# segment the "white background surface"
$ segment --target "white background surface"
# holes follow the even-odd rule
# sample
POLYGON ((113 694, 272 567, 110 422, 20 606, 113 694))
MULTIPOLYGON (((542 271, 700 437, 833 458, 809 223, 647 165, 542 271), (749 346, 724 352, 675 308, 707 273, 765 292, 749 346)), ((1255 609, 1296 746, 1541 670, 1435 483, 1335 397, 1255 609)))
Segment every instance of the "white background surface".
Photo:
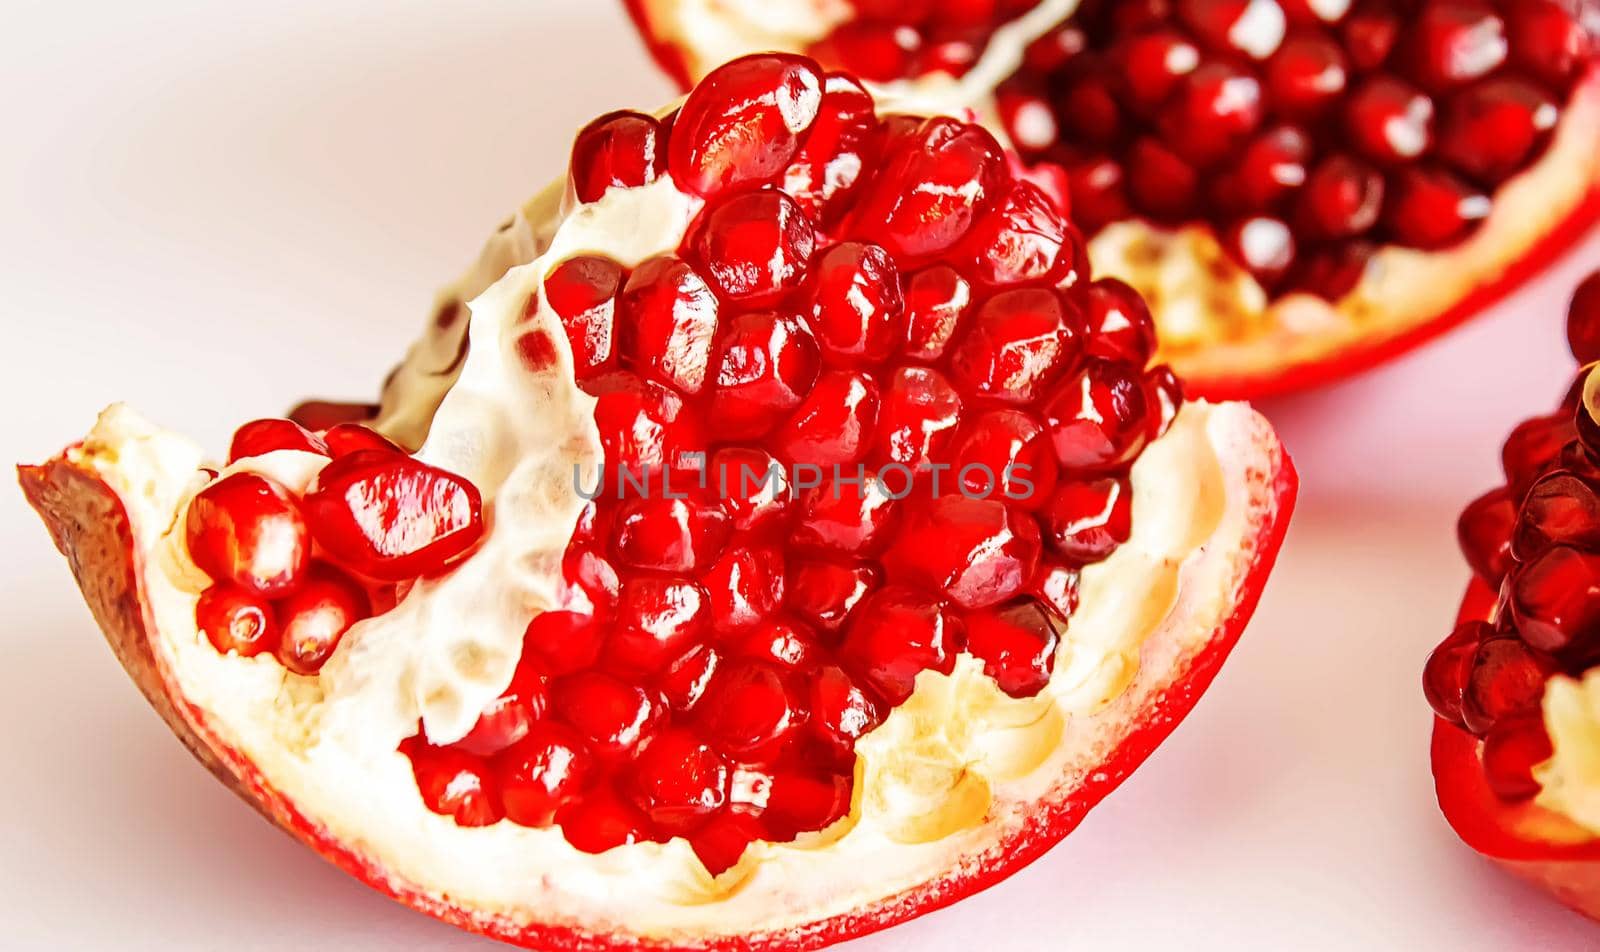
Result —
MULTIPOLYGON (((302 394, 365 398, 425 318, 432 289, 464 265, 507 210, 561 170, 572 130, 602 109, 652 105, 668 96, 613 2, 512 0, 84 3, 0 2, 0 406, 5 407, 0 459, 38 461, 84 431, 101 405, 119 398, 221 450, 232 423, 281 411, 302 394)), ((1448 627, 1466 574, 1452 542, 1455 512, 1495 478, 1498 441, 1514 422, 1554 401, 1571 373, 1559 332, 1567 289, 1600 258, 1600 234, 1555 270, 1464 330, 1408 359, 1318 395, 1267 404, 1304 474, 1300 512, 1255 622, 1210 694, 1166 746, 1065 844, 1006 883, 950 909, 851 946, 858 950, 1213 949, 1573 949, 1600 946, 1599 929, 1490 869, 1453 838, 1434 808, 1425 752, 1429 719, 1416 682, 1423 655, 1448 627)), ((0 946, 24 949, 482 949, 492 947, 388 902, 277 833, 208 777, 151 714, 105 648, 55 552, 14 488, 0 501, 0 607, 0 946)))

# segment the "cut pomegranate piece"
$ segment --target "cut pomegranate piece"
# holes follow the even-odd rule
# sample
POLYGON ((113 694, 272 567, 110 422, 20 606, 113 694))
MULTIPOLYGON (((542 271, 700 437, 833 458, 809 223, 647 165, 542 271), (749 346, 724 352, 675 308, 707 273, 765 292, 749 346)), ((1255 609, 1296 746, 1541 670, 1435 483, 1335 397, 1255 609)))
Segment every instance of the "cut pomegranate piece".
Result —
MULTIPOLYGON (((1366 368, 1459 323, 1519 284, 1573 242, 1600 209, 1600 55, 1591 10, 1571 0, 1085 0, 1053 7, 1039 2, 837 3, 820 20, 815 0, 782 0, 709 10, 691 0, 627 0, 657 60, 686 88, 732 54, 788 44, 823 63, 885 84, 908 103, 937 102, 945 114, 987 116, 1027 163, 1058 163, 1068 172, 1073 223, 1083 231, 1096 272, 1126 280, 1154 304, 1163 353, 1196 394, 1217 398, 1306 388, 1366 368)), ((899 257, 942 253, 948 237, 969 231, 969 208, 1004 208, 962 242, 975 250, 971 278, 984 282, 999 269, 1044 281, 1063 232, 1024 187, 1002 192, 977 173, 985 147, 955 147, 933 132, 898 120, 876 148, 844 143, 840 181, 860 193, 849 237, 868 237, 899 257), (914 180, 939 186, 895 201, 874 198, 876 183, 914 180)))
MULTIPOLYGON (((1153 360, 1150 318, 1132 286, 1093 280, 1057 175, 1014 166, 986 131, 957 119, 884 116, 864 89, 794 57, 737 61, 669 118, 579 137, 569 183, 525 207, 441 306, 372 414, 328 418, 319 452, 248 455, 219 477, 194 447, 115 408, 79 447, 22 477, 130 670, 191 748, 273 819, 375 886, 445 919, 533 948, 802 947, 891 924, 1004 877, 1062 837, 1167 734, 1209 682, 1253 607, 1293 503, 1294 473, 1267 424, 1243 406, 1185 403, 1176 376, 1153 360), (1089 537, 1122 526, 1075 526, 1071 560, 1048 534, 1063 480, 1118 486, 1118 498, 1177 485, 1124 552, 1089 537), (287 549, 256 544, 265 523, 298 526, 287 549), (237 478, 268 487, 242 502, 216 499, 237 478), (655 158, 627 150, 648 126, 655 158), (1053 675, 1070 650, 1072 678, 1053 675)), ((964 61, 958 36, 923 46, 952 70, 964 61)))

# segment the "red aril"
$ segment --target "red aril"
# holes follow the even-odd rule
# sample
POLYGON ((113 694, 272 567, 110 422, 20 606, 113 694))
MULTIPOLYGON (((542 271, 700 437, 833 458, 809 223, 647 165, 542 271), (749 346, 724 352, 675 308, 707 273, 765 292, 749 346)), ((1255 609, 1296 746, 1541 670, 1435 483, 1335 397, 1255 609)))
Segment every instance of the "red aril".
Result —
POLYGON ((254 594, 270 598, 290 593, 301 583, 310 564, 311 548, 306 521, 298 504, 285 488, 267 476, 238 471, 202 489, 190 503, 185 519, 185 541, 191 560, 215 581, 232 583, 254 594))

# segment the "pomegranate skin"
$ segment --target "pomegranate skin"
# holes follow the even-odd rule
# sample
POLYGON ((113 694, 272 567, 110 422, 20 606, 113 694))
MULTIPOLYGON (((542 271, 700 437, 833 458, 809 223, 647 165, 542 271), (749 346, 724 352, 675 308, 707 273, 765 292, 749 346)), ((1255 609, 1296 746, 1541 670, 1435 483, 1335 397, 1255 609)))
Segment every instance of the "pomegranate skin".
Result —
POLYGON ((261 814, 350 875, 418 911, 466 930, 527 948, 555 952, 680 948, 718 952, 809 950, 875 931, 942 907, 1003 880, 1043 854, 1075 828, 1089 810, 1121 783, 1173 730, 1207 688, 1251 617, 1284 537, 1299 483, 1292 463, 1263 422, 1253 438, 1266 466, 1250 476, 1250 526, 1229 564, 1231 603, 1208 625, 1205 636, 1190 635, 1170 667, 1142 673, 1112 706, 1095 717, 1107 733, 1107 756, 1082 774, 1080 786, 1064 785, 1019 826, 984 853, 898 895, 795 927, 666 943, 636 935, 610 934, 542 922, 525 922, 470 907, 404 880, 359 846, 342 841, 276 788, 252 761, 223 740, 208 714, 187 700, 164 653, 144 591, 145 559, 137 548, 128 509, 90 463, 70 451, 40 465, 18 467, 19 482, 73 571, 84 597, 115 654, 157 713, 202 764, 261 814))

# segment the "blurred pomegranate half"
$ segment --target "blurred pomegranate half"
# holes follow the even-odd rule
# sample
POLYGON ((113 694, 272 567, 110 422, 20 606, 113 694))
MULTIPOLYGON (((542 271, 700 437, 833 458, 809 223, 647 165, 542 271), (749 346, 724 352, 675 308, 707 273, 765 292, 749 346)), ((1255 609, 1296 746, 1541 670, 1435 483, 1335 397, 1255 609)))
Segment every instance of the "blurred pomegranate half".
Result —
POLYGON ((685 83, 732 54, 766 48, 805 50, 828 66, 847 68, 926 108, 960 114, 969 108, 1028 159, 1058 163, 1096 270, 1139 288, 1154 312, 1165 359, 1199 396, 1238 397, 1308 387, 1374 364, 1466 318, 1542 266, 1594 221, 1600 200, 1600 83, 1592 37, 1600 6, 1574 0, 985 0, 761 0, 627 0, 660 64, 685 83))
POLYGON ((458 284, 387 387, 379 410, 321 404, 239 428, 225 463, 209 467, 199 447, 114 406, 79 445, 20 474, 118 655, 170 727, 224 782, 318 852, 388 895, 465 928, 538 949, 812 947, 925 913, 1005 877, 1060 840, 1170 732, 1207 686, 1251 613, 1283 535, 1295 493, 1294 471, 1268 424, 1244 405, 1184 401, 1176 376, 1152 362, 1153 332, 1143 301, 1120 281, 1091 279, 1077 231, 1043 189, 1015 171, 989 131, 955 119, 886 115, 857 81, 798 56, 756 55, 715 70, 665 119, 628 111, 599 117, 576 136, 568 177, 517 212, 458 284))
POLYGON ((1514 429, 1501 450, 1507 483, 1472 502, 1460 516, 1459 539, 1473 575, 1455 630, 1430 654, 1423 675, 1424 693, 1436 714, 1431 759, 1441 808, 1459 835, 1471 846, 1554 893, 1565 904, 1600 919, 1600 421, 1600 276, 1598 272, 1578 287, 1568 316, 1569 343, 1583 368, 1557 411, 1524 421, 1514 429))

